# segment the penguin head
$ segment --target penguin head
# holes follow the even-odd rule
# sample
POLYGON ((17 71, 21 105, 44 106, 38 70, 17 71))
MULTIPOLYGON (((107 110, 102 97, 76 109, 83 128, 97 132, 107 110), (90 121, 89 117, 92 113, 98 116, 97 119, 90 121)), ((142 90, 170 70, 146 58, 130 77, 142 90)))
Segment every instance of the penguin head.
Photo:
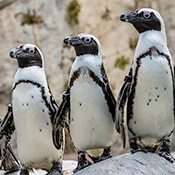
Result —
POLYGON ((152 30, 159 31, 163 31, 164 33, 164 22, 162 18, 158 12, 152 9, 148 8, 141 8, 143 9, 139 9, 133 12, 129 12, 125 13, 120 16, 120 20, 124 22, 128 22, 132 24, 139 33, 141 33, 152 30))
POLYGON ((81 56, 83 55, 90 54, 96 56, 101 55, 101 46, 99 40, 94 36, 90 34, 83 33, 81 34, 80 34, 76 36, 68 36, 64 39, 64 43, 70 45, 72 45, 74 48, 77 56, 81 56))
POLYGON ((20 45, 16 48, 12 49, 9 54, 11 58, 15 58, 17 59, 19 68, 23 68, 33 66, 37 66, 42 68, 43 66, 44 61, 43 56, 40 50, 36 45, 30 44, 22 44, 20 45))

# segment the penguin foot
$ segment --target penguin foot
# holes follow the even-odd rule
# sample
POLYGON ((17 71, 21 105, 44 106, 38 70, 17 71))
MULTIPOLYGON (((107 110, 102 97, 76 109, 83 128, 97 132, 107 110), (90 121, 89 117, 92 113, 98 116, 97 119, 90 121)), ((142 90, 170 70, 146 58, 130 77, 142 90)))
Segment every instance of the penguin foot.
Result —
POLYGON ((26 169, 21 169, 20 174, 21 175, 29 175, 29 171, 26 169))
POLYGON ((150 152, 145 148, 137 148, 139 149, 134 150, 136 149, 131 149, 131 153, 133 154, 138 152, 142 152, 146 153, 150 152))
POLYGON ((63 175, 62 169, 62 165, 58 162, 53 162, 53 165, 51 169, 46 175, 63 175))
POLYGON ((12 170, 8 170, 3 174, 6 175, 10 175, 20 170, 21 169, 10 169, 12 170))
POLYGON ((175 160, 171 154, 170 153, 170 140, 164 140, 163 143, 160 148, 159 153, 158 151, 159 156, 163 157, 168 161, 172 163, 175 161, 175 160))
POLYGON ((129 138, 130 150, 132 154, 139 152, 141 152, 148 153, 149 151, 149 150, 143 147, 144 148, 140 147, 140 149, 137 144, 136 138, 131 138, 130 140, 129 138))
POLYGON ((103 154, 102 153, 101 157, 97 158, 95 158, 89 155, 89 156, 93 161, 95 163, 99 163, 97 162, 103 161, 112 157, 111 151, 111 147, 107 147, 109 148, 105 148, 103 154))
POLYGON ((175 160, 171 154, 167 152, 159 152, 159 156, 163 157, 168 161, 171 163, 173 163, 175 160))
POLYGON ((78 154, 78 163, 77 167, 73 170, 73 173, 75 173, 91 165, 91 164, 86 158, 86 153, 83 151, 79 151, 78 154))

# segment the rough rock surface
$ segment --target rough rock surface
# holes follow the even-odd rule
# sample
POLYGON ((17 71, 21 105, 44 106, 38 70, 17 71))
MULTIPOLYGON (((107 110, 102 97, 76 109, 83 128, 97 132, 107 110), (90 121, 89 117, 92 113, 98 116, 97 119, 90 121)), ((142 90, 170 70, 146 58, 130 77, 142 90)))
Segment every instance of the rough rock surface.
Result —
MULTIPOLYGON (((175 163, 172 164, 167 161, 163 158, 157 155, 158 154, 148 153, 139 152, 132 155, 130 154, 125 154, 111 158, 107 160, 97 163, 86 168, 74 174, 77 175, 174 175, 175 173, 175 163)), ((78 162, 69 160, 67 161, 63 161, 63 167, 64 175, 71 175, 73 174, 72 170, 76 167, 77 163, 78 162)), ((45 175, 47 171, 41 170, 33 170, 35 171, 31 171, 29 175, 45 175)), ((13 175, 19 175, 19 172, 15 173, 11 174, 13 175)), ((0 171, 0 175, 4 175, 4 172, 0 171)))
POLYGON ((120 156, 114 157, 105 161, 101 162, 86 168, 74 174, 77 175, 174 175, 175 173, 175 163, 173 164, 170 163, 163 158, 155 154, 151 153, 145 153, 139 152, 132 155, 129 154, 125 154, 120 156))

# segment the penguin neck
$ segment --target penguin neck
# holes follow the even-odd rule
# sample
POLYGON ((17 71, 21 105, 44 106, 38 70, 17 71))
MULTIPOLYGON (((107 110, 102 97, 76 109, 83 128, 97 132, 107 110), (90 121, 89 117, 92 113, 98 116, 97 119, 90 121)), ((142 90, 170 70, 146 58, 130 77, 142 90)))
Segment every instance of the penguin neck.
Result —
POLYGON ((159 31, 151 30, 152 31, 147 31, 140 34, 139 37, 138 43, 136 48, 135 57, 136 58, 140 55, 148 51, 150 48, 155 47, 161 52, 169 49, 167 49, 167 44, 166 35, 164 29, 163 31, 159 31))
POLYGON ((18 69, 15 75, 13 86, 14 86, 15 83, 21 80, 29 80, 35 82, 37 82, 45 86, 46 84, 47 86, 47 82, 45 73, 44 68, 43 68, 36 66, 29 66, 31 67, 22 68, 18 68, 18 69))
POLYGON ((99 77, 101 80, 102 78, 101 73, 102 59, 101 54, 95 55, 87 54, 85 55, 77 56, 76 59, 73 64, 72 67, 70 75, 70 79, 71 77, 71 75, 77 70, 82 67, 86 67, 95 73, 95 75, 99 77))

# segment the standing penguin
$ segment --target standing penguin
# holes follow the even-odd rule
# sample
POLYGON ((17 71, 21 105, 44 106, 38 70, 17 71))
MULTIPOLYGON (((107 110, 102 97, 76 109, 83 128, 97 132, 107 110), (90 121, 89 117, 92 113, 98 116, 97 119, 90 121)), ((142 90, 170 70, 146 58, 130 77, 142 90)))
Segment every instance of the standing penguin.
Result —
MULTIPOLYGON (((59 146, 56 148, 54 145, 52 138, 53 126, 53 122, 56 116, 57 111, 58 107, 49 89, 44 70, 44 59, 42 54, 38 47, 34 45, 30 44, 23 44, 16 48, 10 51, 10 57, 17 59, 18 65, 19 67, 16 73, 14 80, 12 91, 12 109, 15 127, 17 132, 17 148, 18 156, 22 165, 25 167, 21 172, 21 174, 28 174, 28 169, 33 168, 39 168, 43 169, 50 170, 48 174, 51 175, 62 174, 62 161, 64 146, 64 137, 57 141, 59 146)), ((63 137, 64 132, 63 128, 57 128, 62 132, 58 133, 63 137)))
POLYGON ((94 163, 104 160, 111 157, 110 146, 111 148, 114 132, 115 134, 115 114, 116 102, 109 85, 108 81, 103 65, 101 53, 101 47, 99 42, 97 38, 92 35, 88 34, 78 34, 80 35, 65 38, 63 43, 71 45, 74 47, 77 56, 75 61, 72 66, 70 74, 69 82, 67 91, 64 95, 64 98, 67 99, 67 107, 69 110, 69 119, 68 126, 69 124, 70 135, 75 146, 78 152, 78 165, 74 172, 82 169, 91 164, 86 158, 85 154, 87 153, 94 163))
POLYGON ((158 12, 152 9, 144 8, 128 13, 122 14, 120 17, 121 21, 128 22, 132 24, 139 33, 139 40, 137 45, 133 62, 128 76, 127 76, 118 96, 117 111, 117 117, 119 117, 117 123, 117 128, 124 136, 123 123, 123 116, 124 106, 127 100, 127 124, 129 132, 129 141, 132 154, 138 151, 142 151, 147 152, 147 151, 156 152, 161 156, 173 163, 174 159, 170 153, 170 142, 174 126, 174 68, 171 56, 167 47, 167 43, 164 22, 162 18, 158 12))

